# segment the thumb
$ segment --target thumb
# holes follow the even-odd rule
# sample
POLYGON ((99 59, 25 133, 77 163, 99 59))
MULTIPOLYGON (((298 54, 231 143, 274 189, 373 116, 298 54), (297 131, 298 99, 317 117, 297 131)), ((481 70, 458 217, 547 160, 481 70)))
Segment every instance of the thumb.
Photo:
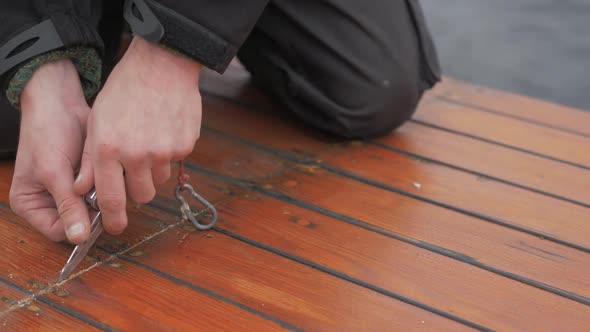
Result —
POLYGON ((80 196, 84 195, 92 189, 94 185, 94 169, 93 165, 92 160, 89 153, 90 149, 89 139, 87 139, 85 144, 84 149, 81 160, 81 165, 79 173, 73 185, 73 189, 75 193, 80 196))
POLYGON ((55 200, 59 217, 64 227, 67 238, 70 242, 78 244, 84 241, 88 237, 90 225, 88 209, 81 195, 76 194, 73 189, 73 180, 72 175, 73 171, 71 167, 63 167, 60 172, 55 172, 53 177, 47 180, 47 188, 55 200))

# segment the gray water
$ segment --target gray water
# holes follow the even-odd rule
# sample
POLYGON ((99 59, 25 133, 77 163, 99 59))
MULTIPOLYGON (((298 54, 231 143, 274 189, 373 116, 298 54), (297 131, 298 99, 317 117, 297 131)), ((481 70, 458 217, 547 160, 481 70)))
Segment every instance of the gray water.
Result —
POLYGON ((482 85, 511 91, 576 107, 590 110, 590 0, 421 0, 429 26, 434 36, 443 69, 445 75, 482 85))

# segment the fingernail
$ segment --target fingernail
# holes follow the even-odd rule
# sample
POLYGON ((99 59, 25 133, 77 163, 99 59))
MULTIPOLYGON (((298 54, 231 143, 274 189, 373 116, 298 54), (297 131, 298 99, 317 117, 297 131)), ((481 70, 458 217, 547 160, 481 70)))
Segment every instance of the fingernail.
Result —
POLYGON ((85 227, 82 223, 78 223, 70 226, 67 230, 67 235, 69 239, 75 239, 83 235, 85 228, 85 227))
POLYGON ((77 184, 81 179, 81 175, 79 174, 78 174, 74 182, 74 184, 77 184))

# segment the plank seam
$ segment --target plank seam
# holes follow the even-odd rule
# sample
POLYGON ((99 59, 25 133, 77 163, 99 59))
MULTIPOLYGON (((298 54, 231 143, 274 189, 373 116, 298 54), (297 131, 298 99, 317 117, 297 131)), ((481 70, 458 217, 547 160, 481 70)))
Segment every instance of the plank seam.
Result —
MULTIPOLYGON (((110 332, 117 331, 111 327, 107 325, 94 320, 80 313, 76 312, 49 299, 43 296, 37 296, 35 297, 31 297, 28 299, 25 298, 26 302, 24 303, 29 303, 35 299, 82 322, 92 326, 103 331, 110 332)), ((0 282, 26 295, 30 296, 34 296, 34 293, 15 284, 1 277, 0 278, 0 282)), ((5 317, 9 313, 13 311, 11 307, 9 309, 1 313, 0 314, 0 318, 5 317)))
POLYGON ((480 268, 487 271, 557 295, 582 304, 590 306, 590 299, 586 297, 528 278, 481 263, 473 258, 458 252, 451 250, 423 241, 414 239, 400 234, 396 234, 361 220, 334 212, 330 210, 288 196, 280 193, 253 185, 250 182, 220 174, 188 162, 186 165, 188 169, 220 179, 224 181, 285 202, 319 213, 381 235, 401 241, 449 258, 480 268))
POLYGON ((435 159, 409 151, 371 140, 366 140, 367 143, 390 151, 408 156, 431 163, 474 175, 483 178, 498 182, 532 192, 577 205, 588 208, 590 208, 590 204, 586 203, 560 195, 551 193, 549 192, 524 185, 508 180, 493 176, 463 167, 435 159))
MULTIPOLYGON (((184 286, 213 298, 237 307, 241 309, 257 316, 273 322, 284 328, 293 331, 304 331, 286 322, 250 307, 216 293, 210 290, 201 287, 157 269, 133 259, 121 255, 120 259, 133 264, 159 276, 176 283, 184 286)), ((109 252, 106 248, 99 247, 103 250, 109 252)))
MULTIPOLYGON (((529 118, 506 113, 482 106, 469 103, 453 99, 445 95, 434 95, 433 98, 446 102, 457 105, 466 107, 476 111, 479 111, 517 120, 527 123, 559 131, 586 138, 590 138, 590 134, 571 129, 564 127, 552 125, 544 122, 534 120, 529 118)), ((556 112, 554 113, 557 115, 560 113, 556 112)))
MULTIPOLYGON (((493 331, 493 330, 455 315, 446 312, 442 310, 404 296, 353 277, 349 276, 344 273, 325 267, 312 261, 295 256, 276 248, 264 244, 232 232, 219 226, 211 228, 215 231, 245 243, 258 248, 314 269, 342 280, 376 292, 386 296, 416 307, 451 320, 482 331, 493 331)), ((164 205, 156 204, 151 205, 165 212, 171 213, 174 210, 164 205)), ((187 163, 187 168, 190 168, 191 164, 187 163)), ((266 195, 263 191, 258 193, 266 195)))
POLYGON ((430 123, 426 121, 414 119, 410 119, 409 121, 414 123, 420 125, 439 130, 455 134, 473 139, 492 144, 523 153, 546 159, 571 166, 583 169, 584 170, 590 170, 590 166, 587 166, 547 155, 504 143, 485 138, 453 129, 447 128, 430 123))
POLYGON ((237 136, 232 135, 204 125, 203 129, 213 132, 228 139, 254 148, 261 151, 295 163, 311 165, 321 168, 331 173, 391 192, 395 193, 421 201, 478 219, 482 220, 551 241, 583 252, 590 253, 590 248, 589 248, 565 241, 551 235, 539 232, 520 226, 483 214, 458 207, 415 194, 395 187, 381 183, 335 167, 309 159, 300 158, 290 153, 262 145, 237 136))

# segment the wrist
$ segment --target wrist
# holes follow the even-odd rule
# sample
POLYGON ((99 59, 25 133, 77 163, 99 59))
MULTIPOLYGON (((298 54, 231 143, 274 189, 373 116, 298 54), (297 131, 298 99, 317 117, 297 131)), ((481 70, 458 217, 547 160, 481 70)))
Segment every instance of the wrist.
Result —
POLYGON ((138 66, 139 69, 145 69, 149 74, 149 78, 158 81, 163 77, 170 77, 180 81, 185 81, 194 83, 198 83, 199 76, 202 68, 201 64, 182 55, 177 54, 170 50, 160 45, 149 42, 141 37, 135 36, 132 41, 122 61, 126 62, 128 61, 138 66))
POLYGON ((48 62, 37 69, 22 91, 20 98, 21 112, 26 113, 33 112, 37 110, 41 111, 51 108, 53 105, 60 104, 56 109, 70 110, 78 113, 85 102, 85 100, 77 70, 71 60, 67 59, 62 59, 54 61, 48 62), (80 101, 84 101, 81 106, 80 101))

